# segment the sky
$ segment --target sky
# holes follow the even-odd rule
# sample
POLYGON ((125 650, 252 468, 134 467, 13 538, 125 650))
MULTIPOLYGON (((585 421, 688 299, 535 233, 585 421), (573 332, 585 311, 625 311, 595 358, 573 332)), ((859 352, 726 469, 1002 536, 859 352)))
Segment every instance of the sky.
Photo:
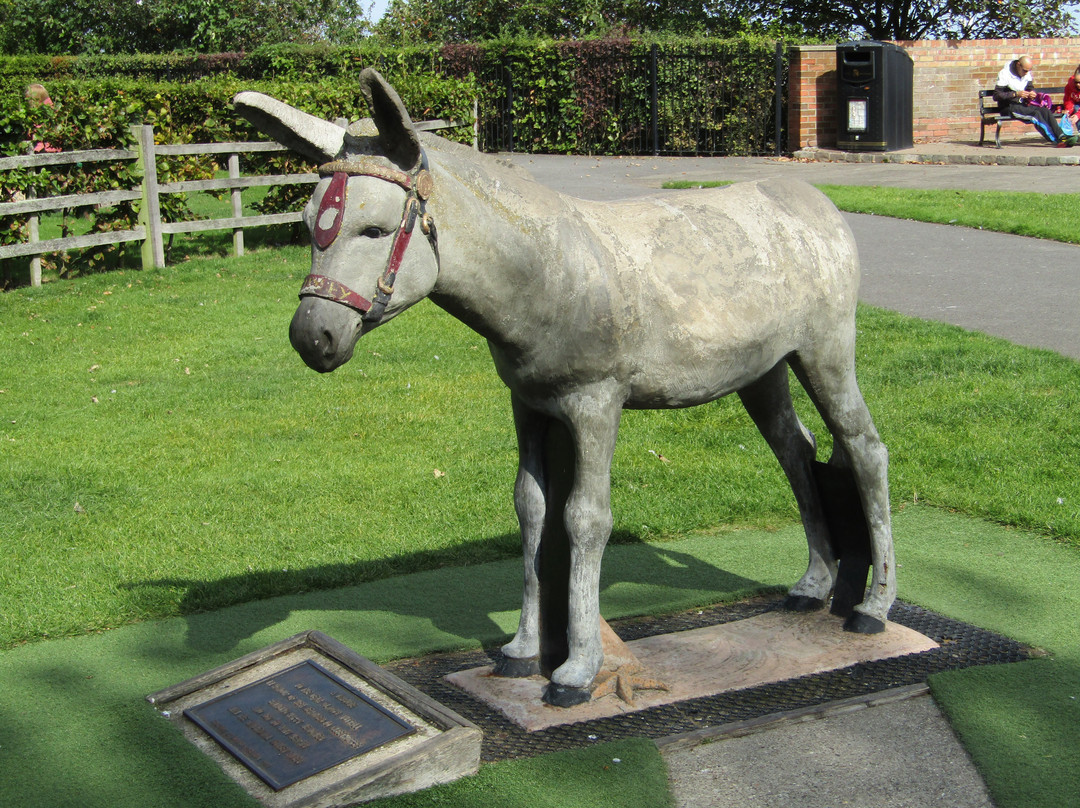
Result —
POLYGON ((389 0, 374 0, 371 4, 371 13, 370 17, 373 22, 377 22, 384 14, 388 5, 389 0))

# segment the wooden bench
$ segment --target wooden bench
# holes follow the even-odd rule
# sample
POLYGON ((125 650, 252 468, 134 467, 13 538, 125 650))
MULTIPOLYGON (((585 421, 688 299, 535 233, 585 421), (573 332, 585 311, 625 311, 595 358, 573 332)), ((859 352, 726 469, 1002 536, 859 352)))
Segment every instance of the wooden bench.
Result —
MULTIPOLYGON (((1011 114, 1002 111, 993 97, 994 90, 980 90, 978 96, 980 119, 980 146, 984 144, 986 126, 990 124, 996 124, 995 141, 997 147, 1001 149, 1000 131, 1003 123, 1014 122, 1025 124, 1030 122, 1015 118, 1011 114)), ((1064 87, 1048 88, 1037 91, 1047 93, 1052 97, 1061 97, 1064 93, 1064 87)), ((1052 107, 1053 112, 1059 120, 1063 112, 1063 104, 1055 103, 1052 107)))

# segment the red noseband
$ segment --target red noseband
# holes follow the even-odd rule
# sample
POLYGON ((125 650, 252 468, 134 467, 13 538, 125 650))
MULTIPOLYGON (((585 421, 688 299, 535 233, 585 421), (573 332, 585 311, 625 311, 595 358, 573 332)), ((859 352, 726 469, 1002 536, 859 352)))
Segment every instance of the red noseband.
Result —
POLYGON ((299 293, 300 297, 314 296, 340 303, 356 310, 362 314, 366 314, 372 308, 372 303, 342 284, 326 276, 314 274, 308 274, 299 293))

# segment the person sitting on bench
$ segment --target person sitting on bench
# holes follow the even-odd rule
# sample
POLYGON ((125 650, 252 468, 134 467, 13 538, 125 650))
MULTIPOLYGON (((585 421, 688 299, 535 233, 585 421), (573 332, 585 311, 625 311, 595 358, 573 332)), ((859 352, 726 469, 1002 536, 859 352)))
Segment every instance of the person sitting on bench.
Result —
POLYGON ((1044 138, 1060 147, 1067 146, 1059 126, 1050 108, 1032 103, 1036 97, 1031 57, 1024 55, 1006 65, 998 74, 994 90, 994 99, 1002 111, 1011 114, 1013 118, 1031 123, 1044 138))
POLYGON ((1080 123, 1080 65, 1078 65, 1072 76, 1071 75, 1064 89, 1063 106, 1063 115, 1067 115, 1074 126, 1074 131, 1080 123))

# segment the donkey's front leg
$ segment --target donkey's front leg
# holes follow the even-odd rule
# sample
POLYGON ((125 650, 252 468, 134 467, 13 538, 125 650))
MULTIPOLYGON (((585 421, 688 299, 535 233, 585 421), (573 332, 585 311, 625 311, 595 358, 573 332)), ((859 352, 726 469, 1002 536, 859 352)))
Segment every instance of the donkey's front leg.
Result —
POLYGON ((519 452, 519 466, 515 487, 514 500, 522 539, 524 578, 522 606, 517 633, 512 641, 502 647, 502 657, 496 665, 494 672, 498 676, 523 677, 539 673, 539 595, 538 566, 540 542, 546 514, 546 482, 544 477, 543 446, 548 417, 536 412, 512 395, 513 412, 519 452))
POLYGON ((600 631, 599 588, 601 559, 613 524, 610 502, 610 472, 621 413, 621 403, 616 390, 598 386, 574 394, 564 404, 574 442, 575 462, 575 478, 565 509, 565 524, 571 545, 569 595, 568 658, 551 676, 552 684, 544 700, 564 706, 589 699, 591 683, 602 666, 604 658, 600 631))

